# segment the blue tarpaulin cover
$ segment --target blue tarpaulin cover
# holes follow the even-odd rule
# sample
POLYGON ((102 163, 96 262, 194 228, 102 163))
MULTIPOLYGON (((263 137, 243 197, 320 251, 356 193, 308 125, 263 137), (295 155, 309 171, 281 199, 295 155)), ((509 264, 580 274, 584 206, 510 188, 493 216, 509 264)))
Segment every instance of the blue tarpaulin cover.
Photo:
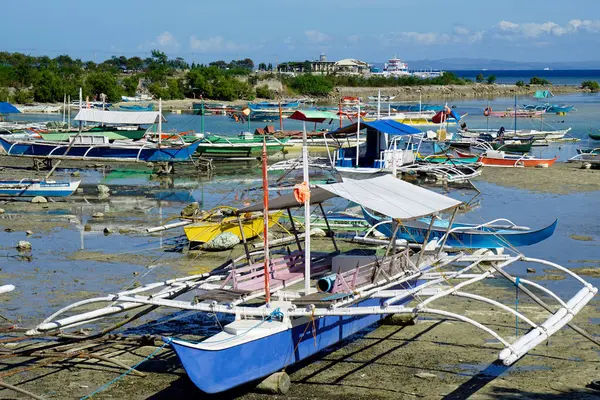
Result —
POLYGON ((534 95, 534 98, 539 99, 543 99, 555 96, 548 90, 537 90, 534 95))
MULTIPOLYGON (((360 128, 364 129, 368 127, 372 128, 378 131, 392 135, 403 135, 418 134, 422 132, 418 129, 392 120, 378 120, 370 122, 360 121, 360 128)), ((355 133, 357 129, 357 123, 355 123, 341 128, 331 133, 333 134, 340 133, 355 133)))
POLYGON ((15 107, 11 104, 6 102, 0 102, 0 114, 20 113, 20 111, 15 107))

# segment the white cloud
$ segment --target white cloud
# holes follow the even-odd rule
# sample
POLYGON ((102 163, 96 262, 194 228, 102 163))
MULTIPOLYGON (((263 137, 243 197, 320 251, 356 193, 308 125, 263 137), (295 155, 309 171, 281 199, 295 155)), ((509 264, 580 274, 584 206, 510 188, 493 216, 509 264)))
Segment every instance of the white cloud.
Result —
POLYGON ((351 35, 346 38, 347 42, 352 43, 356 43, 360 41, 361 37, 358 35, 354 34, 352 35, 351 35))
POLYGON ((600 32, 600 20, 584 20, 574 19, 563 25, 550 21, 539 23, 532 22, 520 24, 502 20, 495 26, 496 30, 495 37, 513 40, 519 38, 538 38, 542 36, 551 36, 558 37, 577 33, 581 31, 589 33, 595 33, 600 32))
POLYGON ((469 35, 471 32, 471 30, 463 26, 455 26, 453 31, 456 35, 463 36, 469 35))
POLYGON ((146 50, 155 49, 169 50, 172 51, 179 49, 180 44, 172 33, 165 31, 156 37, 156 40, 148 41, 138 46, 138 49, 146 50))
POLYGON ((205 39, 198 38, 194 35, 190 37, 190 48, 196 52, 201 53, 234 53, 238 51, 244 51, 249 49, 248 45, 236 43, 230 40, 227 40, 221 36, 215 36, 205 39))
POLYGON ((306 30, 304 33, 310 43, 318 44, 326 42, 331 40, 332 38, 326 34, 315 30, 306 30))

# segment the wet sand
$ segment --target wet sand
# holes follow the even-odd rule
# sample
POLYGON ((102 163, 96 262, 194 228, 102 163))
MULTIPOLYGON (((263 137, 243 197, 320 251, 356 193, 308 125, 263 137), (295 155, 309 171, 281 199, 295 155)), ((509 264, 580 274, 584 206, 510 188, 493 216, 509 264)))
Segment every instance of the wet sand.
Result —
POLYGON ((582 169, 579 163, 564 163, 558 162, 549 168, 517 168, 485 167, 481 176, 474 179, 474 183, 480 180, 507 187, 513 187, 542 193, 565 194, 581 192, 590 192, 600 190, 600 169, 582 169))

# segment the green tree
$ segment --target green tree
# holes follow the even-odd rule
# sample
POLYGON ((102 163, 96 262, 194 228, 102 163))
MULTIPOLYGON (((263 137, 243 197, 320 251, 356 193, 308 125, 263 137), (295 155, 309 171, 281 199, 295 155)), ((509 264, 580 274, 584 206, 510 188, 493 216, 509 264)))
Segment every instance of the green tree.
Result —
POLYGON ((34 99, 39 102, 53 102, 62 100, 65 92, 63 80, 58 74, 50 70, 46 69, 41 71, 38 76, 37 82, 34 85, 34 99))
POLYGON ((14 93, 12 97, 11 101, 17 104, 27 104, 33 102, 34 99, 33 92, 27 89, 17 89, 14 93))
POLYGON ((273 90, 272 92, 267 85, 262 85, 257 87, 256 88, 256 96, 260 98, 272 99, 274 96, 273 90))
POLYGON ((139 75, 132 75, 127 77, 126 77, 122 80, 122 84, 124 88, 125 95, 130 96, 134 96, 136 95, 139 83, 139 79, 140 79, 139 75))
POLYGON ((476 81, 477 83, 481 83, 483 82, 485 78, 483 74, 481 73, 479 73, 476 77, 476 81))
POLYGON ((587 81, 582 82, 581 87, 585 89, 586 88, 593 92, 597 92, 600 91, 600 84, 596 81, 589 80, 587 81))
POLYGON ((94 72, 87 75, 85 80, 84 89, 85 96, 91 96, 92 99, 100 99, 100 94, 106 94, 108 101, 113 102, 120 101, 123 91, 122 87, 119 84, 116 76, 108 72, 94 72))
POLYGON ((290 81, 289 86, 300 94, 316 96, 327 96, 332 90, 334 85, 331 79, 326 76, 304 74, 294 78, 290 81))
POLYGON ((495 75, 489 75, 487 78, 487 83, 489 84, 493 84, 495 83, 497 78, 496 77, 495 75))
POLYGON ((551 83, 550 81, 544 78, 540 78, 536 76, 535 76, 530 79, 530 84, 533 85, 550 85, 551 83))
POLYGON ((144 61, 139 57, 135 56, 133 57, 132 57, 127 60, 126 67, 129 72, 140 72, 144 67, 144 61))
POLYGON ((515 84, 517 87, 523 87, 525 86, 525 82, 522 80, 517 81, 515 84))
POLYGON ((170 69, 168 63, 168 58, 165 53, 161 52, 157 50, 152 50, 152 55, 147 61, 148 65, 147 66, 146 76, 154 83, 158 83, 164 86, 166 83, 166 79, 170 73, 170 69))

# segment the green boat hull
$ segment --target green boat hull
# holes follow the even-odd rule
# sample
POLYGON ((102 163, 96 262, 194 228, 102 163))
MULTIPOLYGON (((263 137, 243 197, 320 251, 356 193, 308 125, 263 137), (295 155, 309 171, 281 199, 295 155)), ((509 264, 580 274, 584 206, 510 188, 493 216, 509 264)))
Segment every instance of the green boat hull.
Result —
POLYGON ((599 140, 600 142, 600 133, 595 134, 590 132, 589 135, 590 138, 594 140, 599 140))
MULTIPOLYGON (((200 143, 197 149, 197 153, 202 156, 210 158, 257 158, 262 156, 263 146, 262 139, 226 138, 215 136, 209 136, 200 143)), ((267 155, 271 155, 285 150, 287 139, 277 140, 270 139, 266 141, 267 155)))

